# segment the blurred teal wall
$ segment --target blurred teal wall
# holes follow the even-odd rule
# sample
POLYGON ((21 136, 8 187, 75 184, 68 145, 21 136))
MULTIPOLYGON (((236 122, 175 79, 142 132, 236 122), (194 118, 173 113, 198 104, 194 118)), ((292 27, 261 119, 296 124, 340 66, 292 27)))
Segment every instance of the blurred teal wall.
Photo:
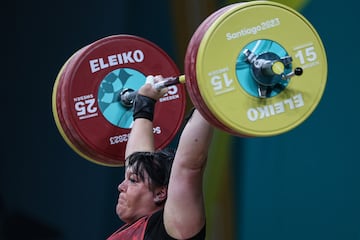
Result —
POLYGON ((238 178, 236 182, 237 222, 237 239, 246 240, 272 239, 281 240, 316 240, 320 239, 335 240, 360 240, 360 160, 358 152, 360 131, 358 116, 359 105, 357 100, 360 84, 356 65, 359 54, 358 44, 356 35, 359 19, 357 11, 358 3, 354 1, 328 3, 323 1, 309 1, 305 8, 300 11, 314 26, 322 39, 328 57, 328 80, 323 98, 315 111, 302 125, 287 133, 279 136, 268 138, 242 139, 234 139, 233 145, 237 146, 242 145, 240 152, 235 146, 233 156, 239 156, 233 159, 234 168, 237 173, 238 178))

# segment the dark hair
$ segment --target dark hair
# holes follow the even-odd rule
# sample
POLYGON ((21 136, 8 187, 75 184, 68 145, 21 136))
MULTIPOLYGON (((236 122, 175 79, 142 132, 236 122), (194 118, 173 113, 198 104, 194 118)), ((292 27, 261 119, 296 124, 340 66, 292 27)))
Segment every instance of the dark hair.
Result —
POLYGON ((132 167, 135 174, 143 181, 145 181, 145 172, 149 175, 149 189, 153 191, 156 187, 167 186, 169 182, 170 173, 175 154, 175 151, 172 149, 165 149, 153 152, 135 152, 128 156, 127 163, 128 167, 132 167))

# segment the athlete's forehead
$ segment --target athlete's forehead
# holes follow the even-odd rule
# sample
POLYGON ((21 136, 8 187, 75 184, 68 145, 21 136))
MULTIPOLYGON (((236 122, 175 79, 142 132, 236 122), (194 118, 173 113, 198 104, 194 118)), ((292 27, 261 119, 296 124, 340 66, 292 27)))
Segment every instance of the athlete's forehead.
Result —
POLYGON ((138 163, 135 163, 131 165, 130 166, 129 159, 126 159, 125 164, 125 173, 129 171, 132 171, 133 173, 136 164, 138 163))
POLYGON ((144 181, 147 182, 149 181, 149 175, 145 169, 140 168, 139 169, 137 165, 140 163, 135 163, 131 165, 130 165, 126 163, 125 166, 125 176, 128 178, 133 175, 136 175, 136 177, 143 178, 144 181))
POLYGON ((135 174, 135 172, 134 165, 130 165, 126 163, 125 166, 125 170, 124 168, 125 171, 125 175, 134 174, 135 174))

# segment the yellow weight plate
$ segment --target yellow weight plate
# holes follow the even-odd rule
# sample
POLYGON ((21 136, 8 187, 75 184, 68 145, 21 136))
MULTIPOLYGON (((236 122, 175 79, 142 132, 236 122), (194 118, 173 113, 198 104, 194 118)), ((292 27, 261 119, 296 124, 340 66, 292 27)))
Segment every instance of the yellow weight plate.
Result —
MULTIPOLYGON (((320 101, 325 88, 327 77, 327 62, 325 50, 319 35, 311 24, 301 14, 286 6, 278 3, 267 1, 253 1, 239 4, 223 13, 207 30, 202 39, 198 50, 196 64, 196 79, 203 101, 215 117, 227 127, 242 135, 251 136, 269 136, 281 134, 294 128, 307 119, 315 109, 320 101), (237 74, 236 66, 241 59, 245 49, 253 43, 263 45, 265 51, 275 44, 280 52, 285 52, 291 56, 293 68, 299 67, 303 69, 303 74, 292 78, 284 84, 284 89, 275 95, 263 98, 253 95, 242 82, 247 81, 253 81, 250 76, 250 69, 244 74, 237 74)), ((276 64, 272 69, 276 73, 284 67, 276 64)))

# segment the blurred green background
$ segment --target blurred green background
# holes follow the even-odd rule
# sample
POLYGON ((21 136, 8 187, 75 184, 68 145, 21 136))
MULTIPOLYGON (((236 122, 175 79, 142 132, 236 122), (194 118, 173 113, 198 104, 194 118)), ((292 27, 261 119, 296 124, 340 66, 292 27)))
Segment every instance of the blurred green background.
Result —
MULTIPOLYGON (((81 158, 69 148, 57 130, 52 114, 51 103, 52 88, 57 74, 64 62, 78 49, 101 38, 115 34, 134 34, 148 39, 158 45, 170 55, 182 70, 186 46, 197 26, 213 11, 234 1, 189 0, 179 1, 92 1, 18 1, 3 5, 3 44, 2 65, 5 72, 2 91, 6 97, 2 105, 5 109, 2 115, 4 135, 0 168, 0 239, 60 239, 65 240, 82 239, 93 240, 104 239, 122 224, 114 212, 117 196, 117 186, 123 177, 123 169, 100 166, 81 158)), ((206 174, 205 184, 208 220, 207 240, 231 239, 242 240, 320 240, 360 240, 360 176, 358 103, 356 92, 360 87, 356 66, 359 54, 356 33, 358 29, 357 2, 349 1, 330 3, 323 1, 279 1, 298 10, 313 24, 322 39, 328 58, 328 79, 323 98, 313 114, 301 125, 289 132, 275 137, 246 139, 233 136, 217 131, 215 140, 217 148, 210 150, 212 154, 206 174)))

